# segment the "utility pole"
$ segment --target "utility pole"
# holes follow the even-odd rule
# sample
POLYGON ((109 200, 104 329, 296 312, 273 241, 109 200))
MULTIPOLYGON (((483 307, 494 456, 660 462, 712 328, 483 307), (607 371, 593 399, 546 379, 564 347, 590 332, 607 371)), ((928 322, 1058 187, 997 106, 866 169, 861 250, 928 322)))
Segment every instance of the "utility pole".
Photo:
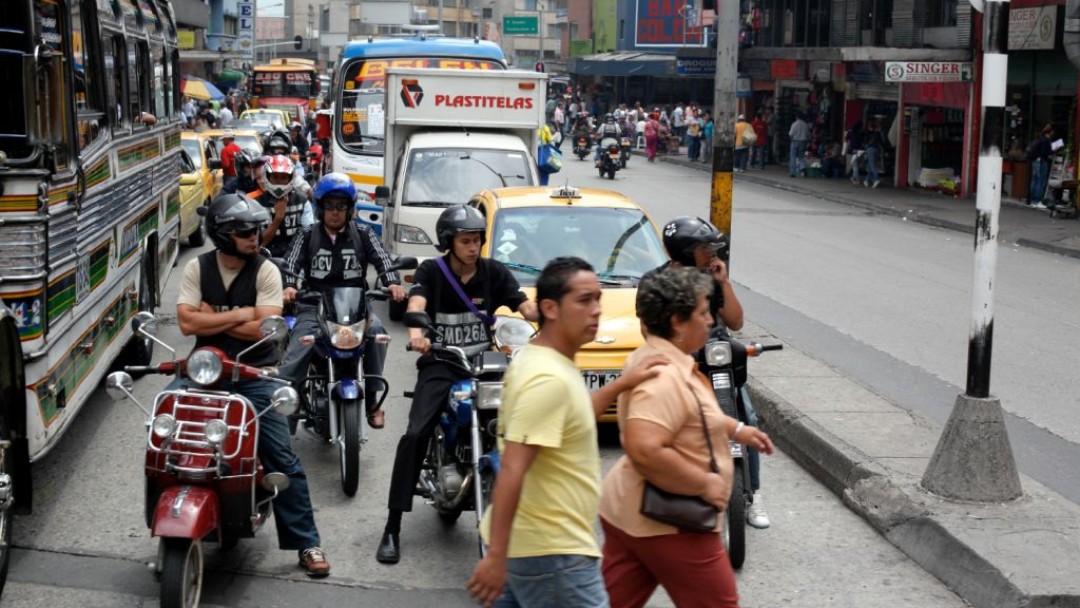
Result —
POLYGON ((544 26, 544 12, 542 3, 539 0, 537 1, 538 17, 539 50, 538 53, 538 62, 544 62, 544 33, 545 35, 544 26))
POLYGON ((710 206, 710 221, 727 235, 730 244, 733 195, 733 156, 735 141, 734 125, 737 114, 736 83, 737 71, 739 22, 739 2, 728 0, 717 0, 716 33, 717 44, 714 101, 714 142, 710 206))
POLYGON ((977 210, 973 282, 972 315, 969 331, 966 391, 957 400, 922 480, 922 487, 935 494, 961 500, 999 502, 1015 499, 1023 493, 1005 426, 1000 400, 990 395, 990 373, 994 323, 993 312, 1001 188, 1002 153, 1005 143, 1007 53, 1009 0, 986 0, 983 9, 981 89, 982 115, 976 206, 977 210))
POLYGON ((438 21, 439 31, 438 29, 440 35, 445 35, 445 32, 443 30, 444 8, 444 0, 439 0, 438 5, 437 17, 438 21))

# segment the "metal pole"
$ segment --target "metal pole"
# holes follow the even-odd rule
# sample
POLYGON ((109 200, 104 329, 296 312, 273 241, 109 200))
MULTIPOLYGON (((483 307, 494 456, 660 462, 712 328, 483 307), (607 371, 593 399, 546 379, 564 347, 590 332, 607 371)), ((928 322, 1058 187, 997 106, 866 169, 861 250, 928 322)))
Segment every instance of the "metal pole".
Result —
POLYGON ((437 17, 438 21, 440 35, 445 35, 445 32, 443 31, 444 5, 444 0, 439 0, 438 7, 437 17))
POLYGON ((717 44, 714 101, 714 147, 712 163, 712 180, 710 206, 710 221, 729 236, 730 243, 733 194, 733 156, 735 140, 734 126, 737 113, 736 87, 739 23, 739 2, 723 1, 717 3, 716 34, 717 44))
POLYGON ((990 396, 990 371, 994 320, 993 309, 1001 188, 1002 152, 1004 150, 1009 0, 986 0, 984 8, 982 37, 983 59, 979 76, 981 83, 982 115, 976 205, 977 211, 973 281, 972 314, 969 330, 966 392, 958 398, 922 480, 923 487, 938 495, 964 500, 998 502, 1018 498, 1022 492, 1018 473, 1005 427, 1003 411, 999 400, 990 396))
POLYGON ((543 63, 544 59, 544 13, 542 5, 538 0, 537 6, 538 10, 538 24, 539 42, 538 61, 543 63))

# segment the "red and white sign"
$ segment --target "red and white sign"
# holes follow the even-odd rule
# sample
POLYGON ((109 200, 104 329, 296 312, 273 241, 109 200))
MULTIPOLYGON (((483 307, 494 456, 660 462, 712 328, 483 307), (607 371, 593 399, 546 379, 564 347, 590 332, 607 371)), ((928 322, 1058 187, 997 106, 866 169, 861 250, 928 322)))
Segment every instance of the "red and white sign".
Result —
POLYGON ((885 71, 885 81, 890 82, 967 82, 973 80, 973 67, 971 62, 886 62, 885 71))

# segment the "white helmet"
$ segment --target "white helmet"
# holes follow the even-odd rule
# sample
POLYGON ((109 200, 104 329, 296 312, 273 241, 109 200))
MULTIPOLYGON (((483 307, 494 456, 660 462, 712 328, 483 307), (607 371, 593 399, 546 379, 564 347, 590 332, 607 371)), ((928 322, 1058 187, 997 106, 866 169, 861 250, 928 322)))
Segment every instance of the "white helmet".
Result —
POLYGON ((264 191, 270 194, 273 198, 278 199, 286 197, 292 192, 295 169, 293 162, 288 156, 279 154, 271 157, 265 165, 260 181, 260 185, 264 191), (271 182, 270 177, 273 174, 285 174, 289 178, 287 184, 275 184, 271 182))

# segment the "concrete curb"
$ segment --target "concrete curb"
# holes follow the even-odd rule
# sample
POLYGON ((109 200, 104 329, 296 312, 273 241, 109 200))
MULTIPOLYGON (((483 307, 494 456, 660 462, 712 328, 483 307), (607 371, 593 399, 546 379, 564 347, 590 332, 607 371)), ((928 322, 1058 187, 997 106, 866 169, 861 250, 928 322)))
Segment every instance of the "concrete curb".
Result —
POLYGON ((838 495, 849 509, 864 519, 883 536, 923 568, 938 578, 972 606, 991 608, 1080 607, 1080 595, 1029 595, 1015 585, 998 565, 990 562, 950 530, 945 501, 922 491, 916 482, 895 476, 869 456, 803 414, 799 409, 752 377, 747 385, 763 426, 780 448, 838 495))
MULTIPOLYGON (((822 200, 851 206, 878 214, 897 217, 930 226, 974 235, 975 231, 973 226, 920 213, 911 213, 889 207, 878 206, 861 200, 834 193, 824 193, 811 190, 800 189, 795 185, 791 185, 743 172, 738 175, 741 180, 822 200)), ((1014 242, 1020 246, 1036 249, 1068 257, 1080 259, 1080 249, 1024 238, 1019 238, 1014 242)), ((681 156, 657 155, 658 161, 704 172, 711 172, 711 164, 689 161, 681 156)), ((1005 205, 1037 211, 1024 205, 1005 201, 1005 205)), ((634 149, 631 154, 644 157, 644 153, 634 149)))

